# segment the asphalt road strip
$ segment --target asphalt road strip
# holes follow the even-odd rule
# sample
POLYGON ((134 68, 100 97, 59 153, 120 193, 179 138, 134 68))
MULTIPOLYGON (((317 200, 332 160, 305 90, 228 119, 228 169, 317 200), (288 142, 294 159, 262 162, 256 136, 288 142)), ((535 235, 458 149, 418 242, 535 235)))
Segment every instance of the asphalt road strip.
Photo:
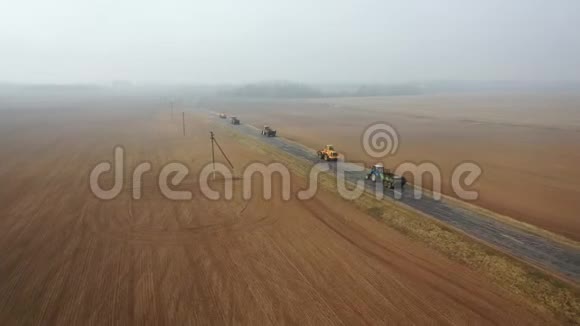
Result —
MULTIPOLYGON (((393 190, 384 190, 384 196, 403 203, 419 211, 456 228, 475 238, 490 244, 507 253, 576 282, 580 282, 580 250, 568 244, 558 242, 488 217, 481 213, 459 206, 447 201, 434 199, 424 192, 419 199, 414 198, 412 187, 405 187, 401 199, 396 199, 393 190)), ((285 139, 279 135, 272 137, 261 136, 259 129, 249 125, 232 125, 237 131, 280 149, 295 157, 301 158, 313 164, 321 162, 314 150, 295 142, 285 139)), ((346 181, 354 185, 358 180, 364 180, 365 172, 346 172, 345 177, 346 181)), ((366 182, 366 191, 374 193, 375 189, 374 184, 366 182)), ((230 124, 228 118, 221 121, 230 124)), ((353 164, 345 162, 344 164, 353 164)))

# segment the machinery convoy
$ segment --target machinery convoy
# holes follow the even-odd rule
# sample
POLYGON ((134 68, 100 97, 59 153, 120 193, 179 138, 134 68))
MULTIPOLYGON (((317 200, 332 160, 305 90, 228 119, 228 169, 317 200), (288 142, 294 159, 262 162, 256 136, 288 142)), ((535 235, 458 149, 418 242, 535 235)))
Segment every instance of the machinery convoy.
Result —
MULTIPOLYGON (((384 168, 383 164, 378 163, 373 166, 370 169, 365 175, 365 179, 373 183, 381 182, 386 189, 401 189, 401 191, 407 182, 405 177, 396 175, 389 170, 384 168)), ((337 161, 339 157, 339 153, 335 149, 333 145, 325 145, 322 149, 317 151, 317 157, 322 160, 327 161, 337 161)), ((276 137, 277 131, 267 125, 265 125, 261 130, 261 136, 276 137)), ((230 120, 231 125, 240 125, 240 120, 236 117, 231 115, 230 120)), ((227 119, 227 115, 224 113, 220 113, 219 116, 222 119, 227 119)))

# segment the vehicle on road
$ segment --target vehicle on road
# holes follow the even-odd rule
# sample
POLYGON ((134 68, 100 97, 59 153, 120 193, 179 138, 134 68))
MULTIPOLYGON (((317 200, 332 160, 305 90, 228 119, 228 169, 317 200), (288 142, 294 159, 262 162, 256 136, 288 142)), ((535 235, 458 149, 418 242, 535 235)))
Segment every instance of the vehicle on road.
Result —
POLYGON ((321 159, 327 161, 334 161, 338 160, 338 152, 336 151, 335 150, 333 145, 327 145, 321 150, 317 151, 317 156, 321 159))
POLYGON ((406 183, 406 179, 402 176, 398 176, 393 173, 388 169, 385 170, 382 163, 375 164, 365 176, 366 179, 375 182, 382 182, 384 187, 390 189, 402 189, 406 183))
POLYGON ((231 120, 231 124, 235 125, 239 125, 240 124, 240 120, 237 117, 233 116, 232 116, 230 120, 231 120))
POLYGON ((261 135, 263 135, 269 137, 275 137, 277 132, 277 131, 272 129, 272 128, 267 125, 265 125, 261 131, 261 135))

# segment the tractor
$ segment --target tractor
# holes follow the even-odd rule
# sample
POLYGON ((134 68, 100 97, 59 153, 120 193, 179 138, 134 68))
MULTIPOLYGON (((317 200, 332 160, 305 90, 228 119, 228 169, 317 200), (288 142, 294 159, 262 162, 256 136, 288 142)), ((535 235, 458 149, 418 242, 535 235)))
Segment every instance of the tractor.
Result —
POLYGON ((240 124, 240 120, 237 117, 233 116, 231 118, 231 124, 234 125, 238 125, 240 124))
POLYGON ((396 189, 394 188, 402 189, 406 183, 406 179, 402 176, 397 176, 387 169, 385 170, 382 164, 379 163, 374 165, 366 175, 365 178, 370 181, 375 182, 379 181, 382 182, 384 187, 390 189, 396 189))
POLYGON ((265 125, 261 131, 261 134, 268 137, 275 137, 277 132, 278 131, 274 130, 267 125, 265 125))
POLYGON ((321 150, 317 151, 317 156, 321 159, 327 161, 334 161, 338 160, 338 152, 336 152, 333 146, 334 145, 327 145, 321 150))

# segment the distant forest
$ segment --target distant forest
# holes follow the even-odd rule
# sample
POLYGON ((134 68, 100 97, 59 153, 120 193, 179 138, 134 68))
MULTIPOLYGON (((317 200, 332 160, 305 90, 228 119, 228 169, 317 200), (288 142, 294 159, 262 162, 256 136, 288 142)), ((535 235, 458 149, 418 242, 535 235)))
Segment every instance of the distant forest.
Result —
POLYGON ((264 83, 247 84, 226 92, 229 95, 239 97, 254 97, 277 98, 294 98, 317 97, 323 96, 319 90, 304 84, 288 82, 262 82, 264 83))
POLYGON ((379 84, 357 85, 323 85, 318 87, 300 83, 288 82, 285 81, 281 82, 263 82, 243 85, 224 92, 227 95, 236 97, 271 98, 304 98, 327 97, 349 97, 372 96, 416 95, 422 93, 421 88, 415 85, 405 84, 391 84, 387 85, 379 84))
POLYGON ((192 83, 176 84, 134 83, 130 81, 114 81, 110 83, 94 84, 30 84, 0 83, 0 101, 2 97, 11 96, 27 97, 40 95, 61 96, 84 96, 92 94, 108 94, 114 96, 137 94, 150 96, 187 97, 219 96, 224 97, 247 98, 309 98, 332 97, 409 96, 427 94, 500 91, 505 92, 536 92, 555 91, 576 92, 580 91, 580 82, 568 81, 539 82, 495 81, 420 81, 401 83, 305 83, 286 81, 267 81, 243 84, 216 84, 192 83))
POLYGON ((399 96, 429 94, 452 92, 450 93, 472 92, 503 91, 580 91, 580 82, 561 81, 549 82, 490 81, 432 81, 400 83, 366 83, 322 84, 308 84, 282 81, 280 82, 263 82, 234 86, 221 92, 221 95, 240 97, 267 98, 303 98, 326 97, 361 97, 384 96, 399 96))

